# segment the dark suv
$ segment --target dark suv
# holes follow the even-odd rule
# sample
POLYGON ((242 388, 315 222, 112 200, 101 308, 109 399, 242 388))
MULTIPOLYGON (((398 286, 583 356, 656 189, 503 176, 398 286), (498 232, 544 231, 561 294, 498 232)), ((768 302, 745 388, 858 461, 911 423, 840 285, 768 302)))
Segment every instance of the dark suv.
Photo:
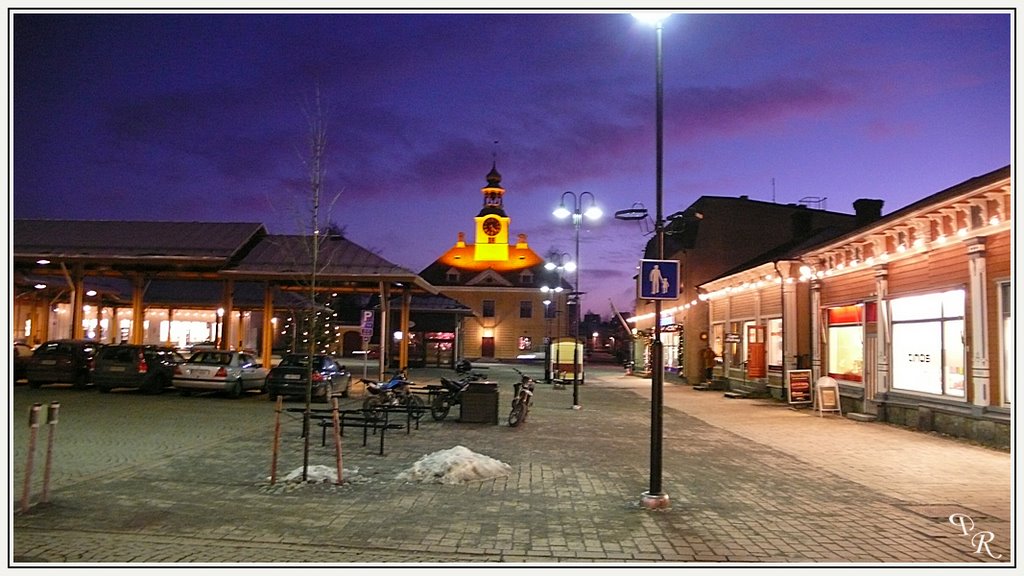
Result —
POLYGON ((123 344, 105 346, 96 355, 92 377, 95 385, 100 392, 107 392, 115 388, 137 388, 148 394, 158 394, 171 385, 174 367, 184 361, 184 357, 172 348, 153 345, 133 345, 123 344))
POLYGON ((92 340, 61 339, 48 341, 39 346, 34 352, 26 368, 26 376, 31 387, 38 388, 44 384, 59 383, 71 383, 76 388, 85 388, 91 381, 91 372, 95 355, 102 345, 92 340))

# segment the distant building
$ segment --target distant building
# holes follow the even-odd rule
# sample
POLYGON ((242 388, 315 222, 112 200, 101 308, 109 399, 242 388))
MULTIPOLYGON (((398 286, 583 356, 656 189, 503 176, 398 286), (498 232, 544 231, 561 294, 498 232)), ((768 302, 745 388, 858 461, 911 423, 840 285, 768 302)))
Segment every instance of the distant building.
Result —
POLYGON ((482 189, 483 206, 474 218, 474 243, 469 243, 464 232, 458 232, 455 244, 419 274, 422 278, 439 289, 442 294, 468 307, 473 313, 464 320, 459 344, 461 356, 472 359, 510 360, 534 357, 539 360, 543 358, 545 338, 571 333, 566 322, 556 321, 571 316, 565 312, 564 298, 544 302, 550 297, 540 290, 542 286, 553 286, 564 281, 544 268, 544 260, 529 247, 525 233, 512 236, 510 229, 511 220, 504 208, 505 189, 501 185, 501 174, 493 167, 486 177, 487 183, 482 189))

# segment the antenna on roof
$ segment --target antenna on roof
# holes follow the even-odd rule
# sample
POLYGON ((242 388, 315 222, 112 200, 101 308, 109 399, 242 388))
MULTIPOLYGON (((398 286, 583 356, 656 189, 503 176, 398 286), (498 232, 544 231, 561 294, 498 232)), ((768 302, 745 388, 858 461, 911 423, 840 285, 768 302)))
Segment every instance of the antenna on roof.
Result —
POLYGON ((494 162, 495 164, 496 162, 497 152, 497 148, 499 141, 494 139, 493 143, 494 147, 492 153, 492 158, 494 162))
POLYGON ((771 178, 772 194, 772 203, 776 203, 776 195, 775 178, 773 177, 771 178))

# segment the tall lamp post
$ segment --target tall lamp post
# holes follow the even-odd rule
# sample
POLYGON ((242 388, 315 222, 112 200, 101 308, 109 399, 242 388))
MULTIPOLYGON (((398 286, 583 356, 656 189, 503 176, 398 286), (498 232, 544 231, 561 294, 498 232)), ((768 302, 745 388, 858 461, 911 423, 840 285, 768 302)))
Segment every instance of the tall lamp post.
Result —
POLYGON ((573 396, 573 409, 577 411, 581 407, 579 401, 579 386, 583 360, 580 356, 579 345, 579 331, 581 298, 583 293, 580 289, 579 274, 579 234, 581 223, 584 217, 595 220, 601 217, 602 211, 597 205, 593 194, 585 191, 578 195, 571 191, 567 191, 562 194, 559 207, 552 212, 559 220, 571 216, 575 232, 575 256, 576 266, 575 289, 573 293, 575 300, 574 353, 573 396), (573 207, 571 211, 566 205, 566 197, 571 198, 573 207))
MULTIPOLYGON (((642 494, 641 504, 648 509, 658 509, 668 507, 670 502, 669 497, 662 489, 663 388, 664 376, 663 349, 660 326, 662 309, 661 300, 655 300, 655 315, 651 348, 652 366, 652 391, 651 414, 650 482, 649 490, 642 494)), ((634 14, 637 19, 654 25, 656 29, 656 204, 655 231, 658 259, 664 261, 663 180, 663 57, 662 40, 663 30, 662 23, 670 14, 647 12, 634 14)))
MULTIPOLYGON (((544 266, 545 270, 549 271, 557 271, 557 281, 554 287, 550 287, 545 285, 540 288, 541 292, 546 293, 553 293, 555 307, 556 327, 555 338, 560 340, 561 336, 560 311, 557 297, 564 291, 562 284, 562 276, 563 272, 572 272, 576 270, 576 263, 569 260, 570 254, 562 252, 562 253, 553 252, 547 255, 549 259, 544 266)), ((560 365, 560 346, 556 346, 555 362, 556 370, 560 365)), ((545 370, 546 378, 545 383, 551 383, 551 374, 547 366, 545 370)), ((548 352, 550 355, 550 340, 548 343, 548 352)), ((562 387, 561 383, 556 388, 562 387)))

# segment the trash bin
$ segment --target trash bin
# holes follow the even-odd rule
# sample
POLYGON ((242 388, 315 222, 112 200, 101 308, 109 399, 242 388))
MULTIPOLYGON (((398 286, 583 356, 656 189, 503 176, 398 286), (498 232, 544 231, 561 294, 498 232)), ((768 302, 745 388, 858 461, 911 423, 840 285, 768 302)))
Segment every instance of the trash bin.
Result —
POLYGON ((473 382, 462 394, 460 415, 459 422, 474 423, 498 424, 499 395, 497 382, 473 382))

